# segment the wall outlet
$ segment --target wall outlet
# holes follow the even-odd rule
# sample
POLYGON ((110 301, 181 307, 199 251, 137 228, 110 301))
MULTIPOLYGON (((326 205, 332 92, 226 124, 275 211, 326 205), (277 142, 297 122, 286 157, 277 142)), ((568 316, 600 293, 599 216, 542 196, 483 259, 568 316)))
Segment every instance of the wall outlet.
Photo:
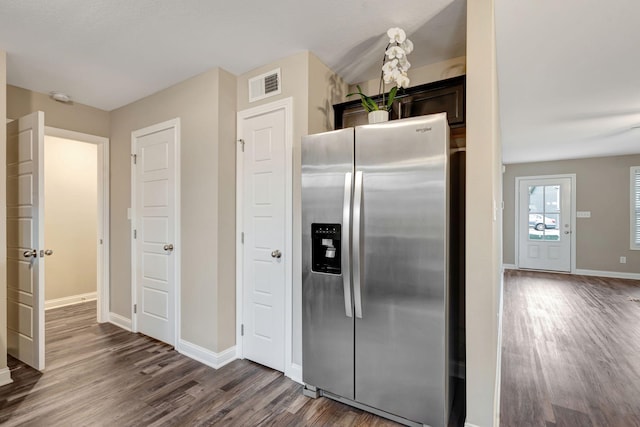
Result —
POLYGON ((621 256, 620 259, 620 263, 622 264, 626 264, 626 260, 627 261, 625 256, 621 256))

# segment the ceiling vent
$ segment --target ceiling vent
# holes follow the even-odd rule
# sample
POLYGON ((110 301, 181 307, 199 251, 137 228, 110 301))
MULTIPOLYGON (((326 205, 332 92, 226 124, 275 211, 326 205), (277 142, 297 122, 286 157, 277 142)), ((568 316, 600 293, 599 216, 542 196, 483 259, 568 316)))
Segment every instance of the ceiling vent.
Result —
POLYGON ((262 99, 281 93, 281 74, 280 68, 271 71, 250 79, 249 82, 249 102, 253 102, 262 99))

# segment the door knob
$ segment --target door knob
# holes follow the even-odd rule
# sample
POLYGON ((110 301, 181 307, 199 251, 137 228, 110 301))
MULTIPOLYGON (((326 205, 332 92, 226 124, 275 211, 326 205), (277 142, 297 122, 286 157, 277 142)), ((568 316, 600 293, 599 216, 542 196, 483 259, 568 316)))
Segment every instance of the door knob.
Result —
POLYGON ((167 244, 165 245, 164 245, 163 249, 166 251, 173 251, 174 247, 173 244, 167 244))
POLYGON ((33 250, 28 250, 23 252, 23 256, 26 258, 37 257, 37 253, 38 254, 36 249, 31 249, 33 250))
POLYGON ((275 250, 271 252, 271 256, 274 258, 280 259, 282 255, 282 254, 279 250, 275 250))
POLYGON ((564 231, 564 234, 569 234, 572 232, 570 231, 564 231))
POLYGON ((45 249, 47 250, 41 250, 40 253, 40 257, 44 257, 45 255, 47 256, 51 256, 53 254, 53 250, 49 249, 45 249))

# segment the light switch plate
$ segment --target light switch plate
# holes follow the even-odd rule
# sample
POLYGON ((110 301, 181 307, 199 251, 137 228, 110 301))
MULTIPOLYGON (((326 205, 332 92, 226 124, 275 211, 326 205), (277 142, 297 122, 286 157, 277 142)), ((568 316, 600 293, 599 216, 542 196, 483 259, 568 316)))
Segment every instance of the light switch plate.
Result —
POLYGON ((591 218, 591 212, 589 211, 577 211, 576 216, 578 218, 591 218))

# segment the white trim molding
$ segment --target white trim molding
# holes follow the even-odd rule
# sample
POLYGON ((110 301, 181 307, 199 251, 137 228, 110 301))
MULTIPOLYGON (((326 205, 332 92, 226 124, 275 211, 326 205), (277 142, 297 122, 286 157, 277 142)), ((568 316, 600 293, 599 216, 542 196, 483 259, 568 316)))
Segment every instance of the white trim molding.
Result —
POLYGON ((131 323, 131 319, 129 319, 116 313, 110 312, 109 315, 109 323, 111 323, 121 328, 130 332, 132 331, 131 323))
POLYGON ((229 348, 219 353, 214 352, 197 345, 184 340, 180 340, 176 349, 179 353, 215 369, 218 369, 237 359, 236 350, 235 346, 229 348))
POLYGON ((11 376, 10 368, 6 367, 1 369, 0 370, 0 386, 3 386, 8 384, 13 383, 11 376))
POLYGON ((516 270, 519 268, 514 264, 503 264, 503 270, 516 270))
POLYGON ((466 422, 465 422, 464 426, 467 427, 481 427, 474 424, 466 422))
MULTIPOLYGON (((240 141, 243 137, 242 130, 243 121, 252 117, 283 109, 285 114, 285 230, 285 244, 284 253, 288 255, 283 258, 285 263, 285 354, 284 375, 301 384, 302 373, 301 366, 293 363, 293 278, 293 265, 292 261, 293 247, 293 97, 287 98, 241 111, 237 113, 237 137, 240 141)), ((237 357, 243 359, 241 325, 243 321, 243 245, 241 239, 243 228, 243 185, 244 164, 241 145, 239 143, 237 148, 236 181, 236 343, 237 357)))
POLYGON ((609 271, 605 271, 582 269, 576 269, 575 273, 576 275, 593 276, 600 277, 615 278, 635 280, 640 280, 640 274, 636 273, 617 272, 609 271))
POLYGON ((302 366, 298 364, 294 363, 291 363, 288 371, 286 375, 292 380, 300 384, 303 384, 302 377, 302 366))
POLYGON ((61 307, 97 300, 97 292, 89 292, 91 293, 80 294, 61 298, 49 300, 45 300, 45 310, 61 307))

